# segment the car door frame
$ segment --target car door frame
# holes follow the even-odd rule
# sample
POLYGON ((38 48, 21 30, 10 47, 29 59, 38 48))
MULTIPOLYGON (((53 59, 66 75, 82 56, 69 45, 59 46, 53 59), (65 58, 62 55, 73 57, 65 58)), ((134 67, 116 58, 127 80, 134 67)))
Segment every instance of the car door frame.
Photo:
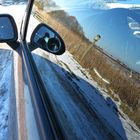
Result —
POLYGON ((52 140, 56 139, 59 140, 65 139, 64 133, 62 132, 62 128, 57 117, 50 99, 48 95, 48 93, 41 78, 35 63, 30 50, 27 42, 26 39, 28 28, 30 18, 32 9, 34 2, 34 0, 29 0, 26 9, 25 14, 22 21, 20 32, 20 36, 19 47, 17 50, 18 54, 21 56, 22 60, 22 68, 25 72, 22 73, 24 78, 22 79, 26 78, 29 89, 32 102, 35 116, 36 121, 39 133, 39 136, 41 140, 45 140, 47 139, 52 140))

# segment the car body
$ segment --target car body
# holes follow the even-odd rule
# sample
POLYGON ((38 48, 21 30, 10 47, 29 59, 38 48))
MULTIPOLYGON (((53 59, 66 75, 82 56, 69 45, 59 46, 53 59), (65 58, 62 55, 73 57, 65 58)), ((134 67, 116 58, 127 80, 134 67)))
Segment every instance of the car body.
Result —
MULTIPOLYGON (((13 112, 9 120, 12 122, 13 115, 16 114, 15 122, 10 125, 9 130, 15 129, 10 132, 10 139, 39 139, 43 140, 50 139, 93 139, 95 136, 98 139, 125 139, 130 138, 137 139, 139 136, 139 130, 131 121, 131 129, 129 120, 122 112, 122 110, 133 118, 135 122, 139 125, 139 121, 136 117, 139 112, 139 93, 140 89, 139 78, 139 43, 139 12, 132 8, 116 8, 102 9, 101 2, 94 6, 94 3, 83 2, 82 0, 65 3, 63 0, 59 1, 40 1, 29 0, 21 24, 20 31, 11 15, 5 14, 0 15, 0 30, 1 34, 0 42, 6 42, 14 51, 12 77, 13 84, 12 91, 16 94, 12 94, 13 112), (133 110, 134 114, 129 113, 133 110), (62 3, 62 7, 58 6, 62 3), (29 39, 28 34, 31 34, 29 39), (94 10, 92 6, 96 7, 94 10)), ((107 5, 111 5, 109 2, 107 5)))

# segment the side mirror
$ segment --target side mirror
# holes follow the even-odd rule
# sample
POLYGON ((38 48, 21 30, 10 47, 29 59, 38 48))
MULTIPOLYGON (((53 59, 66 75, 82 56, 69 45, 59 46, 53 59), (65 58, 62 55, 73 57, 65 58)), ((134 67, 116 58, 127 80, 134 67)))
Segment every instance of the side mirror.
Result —
POLYGON ((36 48, 40 48, 44 50, 54 54, 59 55, 63 54, 65 51, 65 45, 62 39, 59 34, 47 25, 42 23, 38 25, 34 31, 31 37, 31 41, 29 42, 31 42, 29 46, 30 46, 30 50, 32 51, 36 49, 36 48))
POLYGON ((3 42, 9 43, 14 42, 16 42, 18 38, 18 36, 17 27, 15 21, 11 15, 5 14, 0 14, 0 42, 4 43, 3 42))

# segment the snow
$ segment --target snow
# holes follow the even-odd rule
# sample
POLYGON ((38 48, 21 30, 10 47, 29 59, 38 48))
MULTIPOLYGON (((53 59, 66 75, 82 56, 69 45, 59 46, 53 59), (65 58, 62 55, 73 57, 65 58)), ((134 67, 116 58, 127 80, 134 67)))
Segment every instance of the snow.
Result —
POLYGON ((25 9, 26 5, 16 5, 6 6, 8 7, 2 6, 0 4, 0 14, 9 14, 13 16, 19 28, 20 26, 20 25, 25 9), (15 9, 17 10, 12 10, 15 9))
POLYGON ((94 71, 99 78, 103 81, 108 84, 110 84, 110 82, 102 77, 96 69, 94 67, 94 71))
POLYGON ((8 50, 3 50, 5 49, 1 50, 0 51, 0 140, 7 140, 8 126, 8 120, 9 104, 9 94, 11 93, 10 90, 10 84, 11 80, 10 82, 12 63, 12 51, 8 50))

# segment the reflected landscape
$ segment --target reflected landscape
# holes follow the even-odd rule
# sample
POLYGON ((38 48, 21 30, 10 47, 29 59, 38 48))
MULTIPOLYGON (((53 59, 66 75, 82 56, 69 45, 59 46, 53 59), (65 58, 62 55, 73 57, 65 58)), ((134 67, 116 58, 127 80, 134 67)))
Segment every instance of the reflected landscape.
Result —
MULTIPOLYGON (((34 48, 29 48, 33 57, 40 75, 54 107, 57 116, 68 138, 67 139, 103 139, 122 139, 127 140, 131 139, 138 140, 140 135, 140 87, 140 53, 139 55, 140 49, 139 45, 140 41, 140 8, 137 8, 132 5, 127 5, 127 9, 118 6, 119 2, 122 4, 128 2, 127 0, 101 0, 99 3, 99 0, 71 0, 66 2, 65 0, 36 0, 29 26, 29 36, 37 25, 42 22, 48 25, 60 34, 66 45, 67 50, 63 55, 57 56, 50 53, 46 52, 46 48, 54 51, 58 50, 57 44, 61 45, 59 40, 49 43, 51 39, 57 39, 56 34, 44 26, 40 27, 31 37, 31 41, 34 48), (117 3, 106 3, 106 1, 115 2, 117 3)), ((0 4, 12 15, 16 14, 15 18, 18 23, 22 17, 20 10, 25 10, 24 0, 8 0, 6 1, 2 0, 0 4)), ((135 0, 135 5, 139 2, 135 0)))
MULTIPOLYGON (((42 3, 44 10, 51 12, 57 11, 64 11, 70 16, 74 17, 77 21, 81 27, 80 27, 83 34, 91 41, 93 41, 94 37, 99 33, 102 38, 97 42, 97 46, 98 46, 103 49, 104 52, 110 55, 115 59, 121 61, 131 69, 132 69, 137 72, 140 72, 140 63, 139 65, 140 57, 140 50, 139 46, 140 42, 140 8, 135 8, 132 6, 130 6, 134 8, 128 8, 130 9, 124 10, 119 8, 115 10, 110 10, 110 8, 106 3, 106 1, 101 1, 101 2, 86 0, 88 1, 84 2, 80 0, 76 1, 72 0, 67 2, 67 3, 62 0, 57 0, 59 1, 53 0, 54 1, 50 0, 46 3, 46 1, 42 3)), ((22 4, 23 3, 28 1, 26 0, 1 0, 0 3, 2 5, 22 4)), ((124 0, 118 1, 120 3, 139 4, 138 0, 128 1, 124 0)))
MULTIPOLYGON (((111 9, 113 6, 112 7, 108 4, 105 3, 108 1, 101 1, 101 2, 86 0, 88 1, 84 2, 81 0, 76 1, 72 0, 67 2, 67 4, 64 0, 52 1, 52 0, 47 3, 46 4, 42 3, 44 10, 54 13, 54 11, 60 12, 64 11, 70 16, 75 18, 80 25, 82 29, 85 36, 92 42, 94 38, 97 34, 101 34, 101 39, 97 42, 97 46, 98 46, 103 49, 103 51, 111 56, 115 59, 120 61, 135 71, 140 72, 140 66, 138 62, 140 61, 140 50, 139 46, 140 42, 140 6, 140 2, 137 0, 133 1, 129 0, 124 0, 116 1, 120 4, 127 4, 127 9, 118 8, 116 9, 111 9)), ((116 6, 117 8, 117 3, 116 6)))
POLYGON ((105 92, 110 95, 113 99, 117 100, 121 100, 120 108, 140 127, 139 118, 139 109, 140 101, 139 103, 140 95, 139 97, 140 89, 140 46, 139 48, 140 40, 140 5, 135 5, 135 8, 133 4, 125 5, 121 5, 124 3, 129 1, 118 1, 121 3, 110 3, 106 4, 105 2, 101 3, 90 1, 84 1, 80 0, 76 1, 72 0, 67 2, 67 3, 62 0, 55 1, 49 0, 46 4, 43 0, 35 3, 35 7, 33 11, 33 16, 41 22, 44 22, 55 29, 63 38, 67 49, 73 57, 81 66, 87 70, 93 79, 95 81, 102 87, 105 92), (133 110, 131 113, 131 109, 133 110))

